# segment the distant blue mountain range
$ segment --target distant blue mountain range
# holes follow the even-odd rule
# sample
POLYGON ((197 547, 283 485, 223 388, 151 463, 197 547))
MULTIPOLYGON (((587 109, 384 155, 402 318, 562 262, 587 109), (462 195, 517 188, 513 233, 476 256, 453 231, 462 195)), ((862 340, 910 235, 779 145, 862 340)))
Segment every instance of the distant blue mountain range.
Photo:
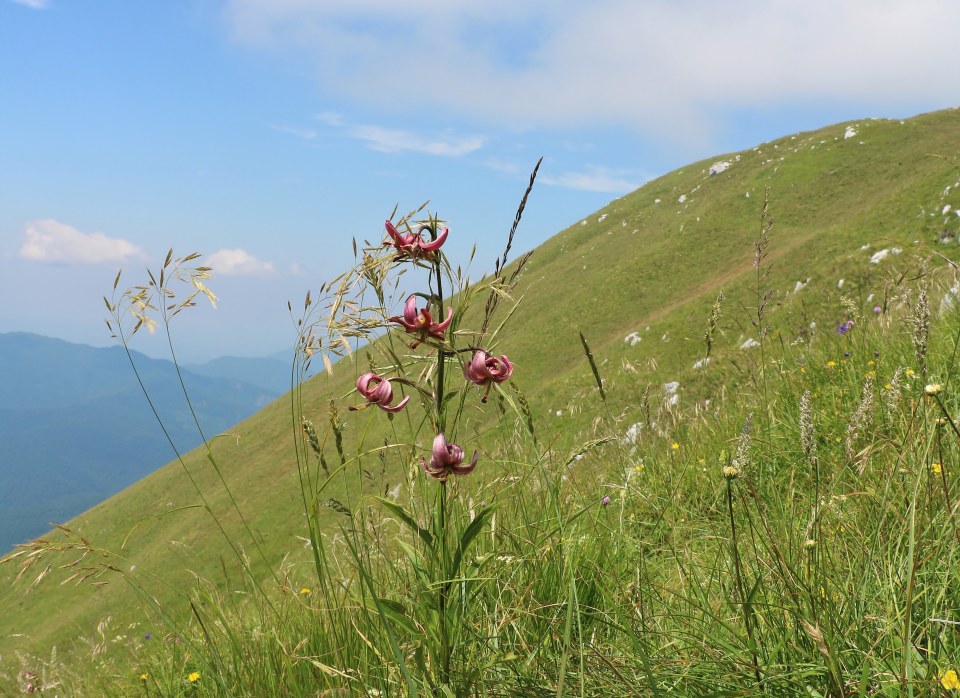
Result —
MULTIPOLYGON (((64 522, 138 480, 175 457, 148 404, 122 347, 97 348, 27 333, 0 333, 0 554, 49 530, 51 522, 64 522)), ((290 389, 290 364, 276 358, 254 359, 226 357, 181 370, 200 423, 208 437, 227 430, 290 389)), ((200 438, 182 394, 173 363, 132 352, 141 378, 176 447, 183 452, 200 444, 200 438)))

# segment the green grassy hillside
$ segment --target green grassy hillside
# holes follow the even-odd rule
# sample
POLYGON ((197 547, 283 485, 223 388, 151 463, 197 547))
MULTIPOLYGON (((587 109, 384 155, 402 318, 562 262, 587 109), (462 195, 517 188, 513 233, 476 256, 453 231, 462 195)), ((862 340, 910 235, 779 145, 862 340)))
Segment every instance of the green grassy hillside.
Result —
MULTIPOLYGON (((541 452, 562 462, 570 449, 593 435, 597 414, 607 414, 606 433, 620 438, 636 423, 651 441, 677 438, 683 429, 664 429, 667 419, 677 420, 664 385, 677 381, 680 408, 690 408, 755 383, 761 348, 742 348, 747 340, 763 340, 766 361, 782 357, 793 342, 814 333, 830 334, 849 317, 840 301, 844 295, 864 312, 886 307, 901 275, 917 274, 917 255, 960 257, 958 245, 960 111, 949 110, 902 121, 869 120, 833 126, 699 162, 655 180, 566 229, 537 249, 524 268, 513 297, 522 299, 514 322, 500 335, 498 348, 516 364, 513 380, 529 402, 541 452), (703 334, 713 302, 722 290, 726 298, 709 365, 693 367, 705 354, 703 334), (766 189, 773 226, 760 270, 771 270, 759 283, 754 261, 766 189), (609 396, 602 403, 577 333, 588 339, 609 396), (754 327, 758 288, 771 291, 764 319, 754 327), (888 253, 875 264, 870 258, 885 249, 888 253)), ((267 567, 287 569, 294 589, 303 577, 305 522, 299 497, 289 398, 282 398, 213 443, 213 449, 253 535, 251 540, 232 511, 228 497, 201 450, 167 466, 69 523, 69 528, 105 549, 124 549, 123 567, 174 613, 188 614, 171 589, 188 590, 198 577, 217 580, 222 590, 237 588, 236 563, 183 471, 191 472, 233 539, 241 544, 257 574, 268 577, 267 567)), ((20 559, 0 568, 0 660, 8 662, 21 650, 45 656, 77 637, 98 638, 97 625, 110 618, 100 642, 119 646, 160 626, 140 609, 136 590, 114 573, 103 576, 103 586, 57 584, 69 572, 55 568, 79 557, 74 551, 58 558, 41 584, 31 584, 47 563, 35 565, 13 586, 20 559)), ((319 425, 325 421, 330 399, 335 399, 346 422, 347 450, 357 448, 357 436, 366 432, 368 449, 385 423, 373 410, 347 415, 348 391, 367 364, 362 351, 356 364, 349 358, 303 387, 304 412, 319 425)), ((385 459, 382 472, 357 473, 355 480, 380 493, 408 483, 409 460, 385 459)), ((486 458, 498 453, 504 435, 486 431, 496 418, 493 400, 486 416, 477 413, 468 441, 486 458)), ((329 507, 323 511, 333 536, 344 515, 329 507)), ((350 484, 330 493, 329 497, 351 502, 350 484)), ((395 418, 391 426, 401 441, 406 422, 395 418)), ((456 212, 441 212, 456 231, 456 212)), ((81 564, 98 560, 93 552, 81 564)))

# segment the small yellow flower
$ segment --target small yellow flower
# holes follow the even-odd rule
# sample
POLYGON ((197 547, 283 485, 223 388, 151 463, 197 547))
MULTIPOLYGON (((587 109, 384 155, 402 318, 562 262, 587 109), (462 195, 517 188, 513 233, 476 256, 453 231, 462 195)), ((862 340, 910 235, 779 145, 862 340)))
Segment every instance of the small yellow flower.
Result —
POLYGON ((800 368, 800 373, 803 374, 807 373, 806 372, 805 366, 800 368))
POLYGON ((942 392, 943 388, 941 384, 927 384, 924 391, 927 396, 934 396, 938 395, 942 392))
POLYGON ((830 360, 826 362, 826 366, 831 368, 836 366, 836 362, 834 360, 830 360))
POLYGON ((187 678, 190 683, 194 684, 200 680, 201 676, 200 672, 194 671, 189 674, 187 678))
POLYGON ((729 480, 738 478, 741 474, 740 470, 737 466, 727 465, 722 470, 723 477, 729 480))
POLYGON ((311 595, 312 591, 309 587, 303 587, 299 590, 299 594, 302 596, 307 596, 311 595))
POLYGON ((680 446, 679 443, 675 442, 673 442, 671 446, 671 449, 674 450, 679 450, 680 446))
POLYGON ((960 690, 960 677, 956 671, 951 669, 939 675, 940 682, 944 689, 949 690, 960 690))
POLYGON ((705 465, 706 463, 706 462, 705 458, 700 458, 698 462, 699 462, 700 465, 705 465))
POLYGON ((865 377, 875 377, 876 375, 876 371, 874 370, 870 370, 865 373, 865 377))
POLYGON ((942 465, 937 462, 931 464, 930 468, 933 473, 939 475, 942 473, 942 465))
POLYGON ((868 366, 872 366, 875 365, 875 361, 871 359, 872 360, 868 360, 867 364, 868 366))
POLYGON ((139 680, 143 682, 146 682, 149 678, 149 674, 145 672, 139 675, 139 680))
POLYGON ((905 375, 909 377, 913 377, 915 375, 915 371, 913 369, 909 368, 905 370, 905 375))
POLYGON ((890 390, 892 386, 891 383, 886 383, 885 385, 885 389, 888 390, 890 390))

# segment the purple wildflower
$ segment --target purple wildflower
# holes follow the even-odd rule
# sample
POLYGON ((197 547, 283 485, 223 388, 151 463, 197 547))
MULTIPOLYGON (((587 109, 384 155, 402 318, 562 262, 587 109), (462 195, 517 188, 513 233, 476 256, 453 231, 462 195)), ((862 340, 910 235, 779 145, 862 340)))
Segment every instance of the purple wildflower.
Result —
POLYGON ((451 472, 460 475, 469 474, 477 466, 478 452, 474 452, 472 459, 469 463, 464 463, 464 450, 458 445, 452 443, 448 444, 442 432, 435 437, 430 461, 422 460, 423 468, 430 476, 445 482, 451 472))
POLYGON ((395 405, 391 405, 393 398, 393 392, 389 379, 384 378, 372 372, 367 372, 359 377, 356 384, 358 392, 368 401, 366 405, 350 406, 351 411, 363 409, 370 404, 376 405, 388 413, 396 413, 403 409, 409 401, 409 396, 405 397, 395 405))
POLYGON ((609 505, 611 500, 610 496, 606 494, 601 501, 601 505, 605 507, 609 505))
POLYGON ((465 376, 468 381, 477 385, 486 387, 483 397, 481 402, 486 402, 490 388, 492 383, 502 383, 510 377, 514 367, 506 356, 496 357, 489 354, 483 350, 475 352, 472 358, 464 367, 465 376))

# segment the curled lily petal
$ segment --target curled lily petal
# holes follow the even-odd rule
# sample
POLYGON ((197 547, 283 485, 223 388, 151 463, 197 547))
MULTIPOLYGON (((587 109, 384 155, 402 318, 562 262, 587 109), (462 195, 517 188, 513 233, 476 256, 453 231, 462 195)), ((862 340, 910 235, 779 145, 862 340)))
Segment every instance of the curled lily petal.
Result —
POLYGON ((433 252, 439 249, 443 244, 448 236, 449 230, 445 227, 434 241, 420 243, 420 248, 426 252, 433 252))
POLYGON ((463 475, 470 473, 476 466, 478 458, 478 452, 474 452, 472 460, 468 463, 463 464, 464 454, 463 450, 459 445, 447 442, 444 434, 440 433, 435 437, 430 460, 422 459, 423 468, 429 475, 445 482, 451 472, 456 474, 463 475))
POLYGON ((390 413, 396 413, 403 409, 409 401, 409 396, 404 398, 396 405, 392 405, 393 393, 390 381, 372 372, 368 372, 361 375, 358 379, 356 385, 358 393, 367 400, 367 405, 355 406, 350 410, 364 409, 368 404, 373 404, 390 413))
POLYGON ((417 233, 402 234, 388 219, 385 223, 385 227, 390 239, 383 244, 395 247, 397 252, 397 259, 409 258, 413 260, 424 259, 431 261, 435 258, 436 253, 443 244, 448 234, 448 229, 444 228, 435 240, 424 240, 423 233, 431 229, 427 226, 422 226, 417 233))
POLYGON ((478 350, 464 367, 464 375, 467 380, 477 385, 487 387, 482 399, 485 403, 492 383, 503 383, 512 375, 513 365, 505 355, 498 357, 493 356, 482 350, 478 350))
POLYGON ((448 308, 447 318, 444 322, 438 323, 434 321, 428 307, 424 308, 418 312, 416 306, 417 301, 416 294, 411 294, 405 303, 402 316, 393 316, 388 318, 389 321, 399 324, 409 333, 417 335, 417 339, 413 346, 417 346, 421 342, 431 337, 441 340, 444 340, 444 332, 449 326, 452 320, 453 308, 448 308))

